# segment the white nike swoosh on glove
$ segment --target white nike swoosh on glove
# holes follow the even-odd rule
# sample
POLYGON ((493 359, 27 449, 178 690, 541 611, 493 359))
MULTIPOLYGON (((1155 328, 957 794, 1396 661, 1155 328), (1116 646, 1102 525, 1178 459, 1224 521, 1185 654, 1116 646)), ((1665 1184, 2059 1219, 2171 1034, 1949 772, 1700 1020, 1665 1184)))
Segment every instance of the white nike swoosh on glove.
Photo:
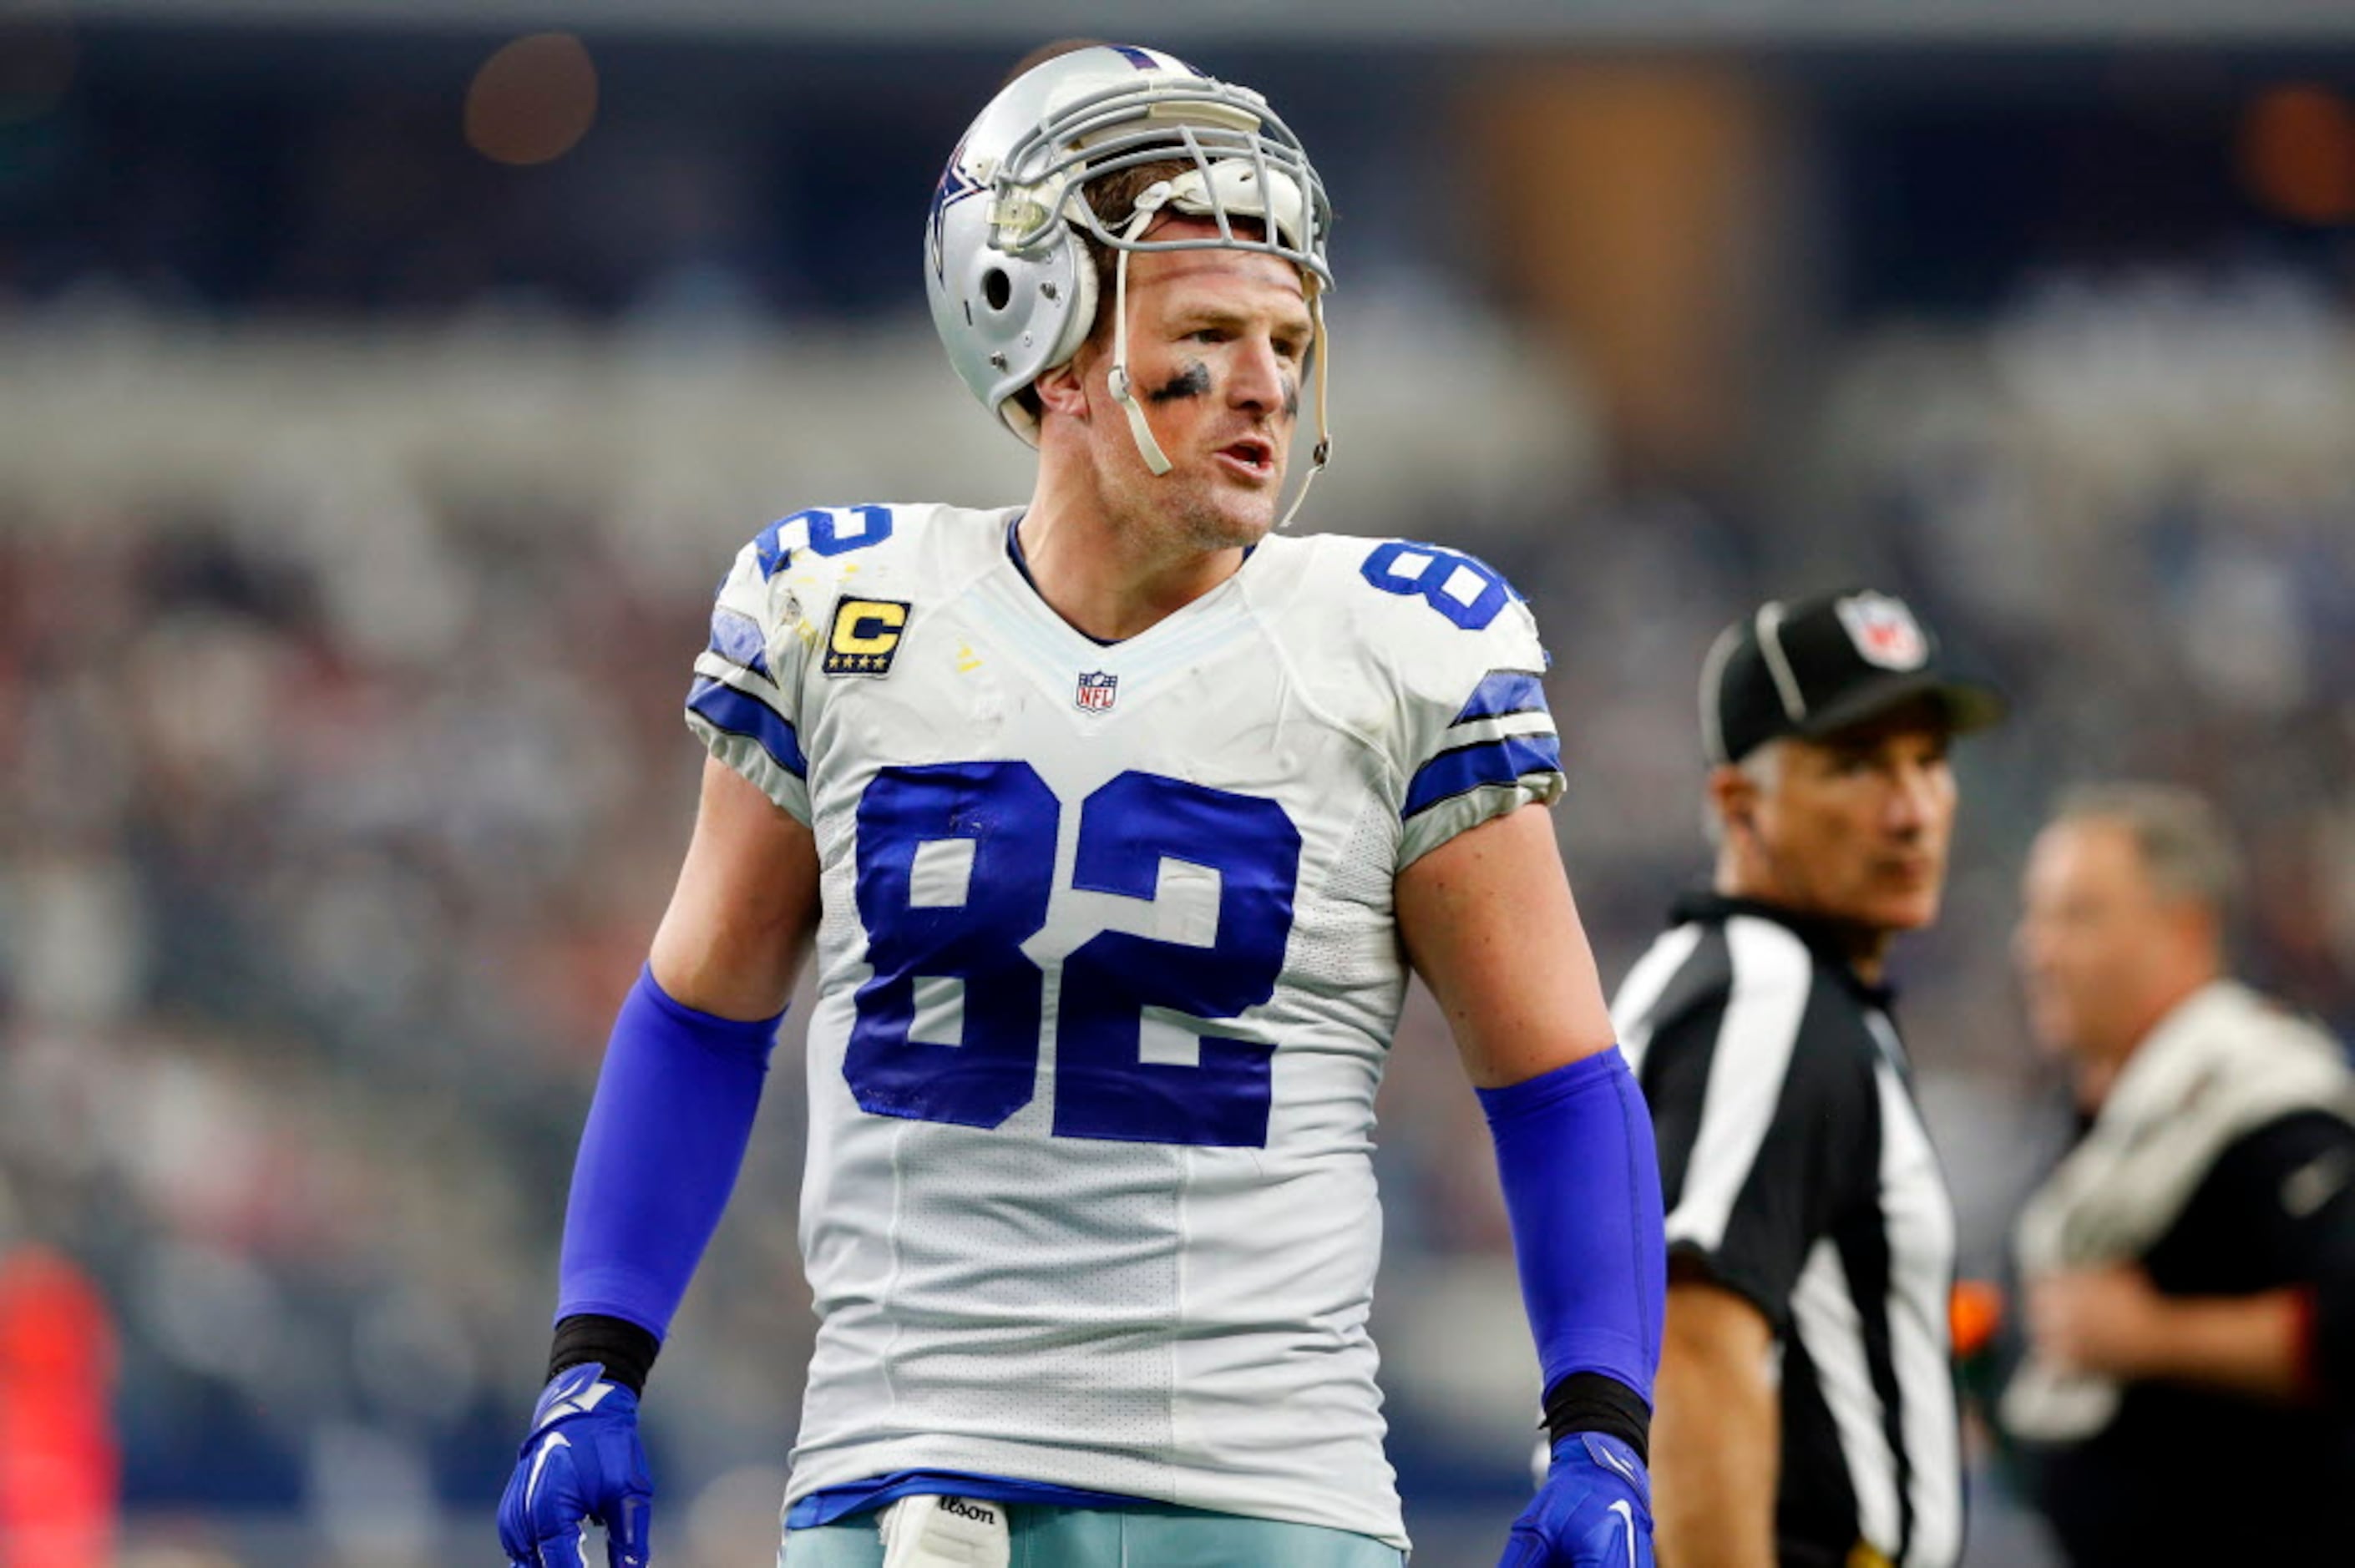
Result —
POLYGON ((536 1512, 536 1493, 545 1467, 552 1454, 557 1448, 570 1448, 569 1439, 559 1432, 549 1436, 535 1455, 527 1482, 524 1508, 527 1528, 536 1512))
POLYGON ((1625 1499, 1619 1499, 1611 1504, 1608 1511, 1620 1517, 1626 1529, 1625 1540, 1628 1556, 1628 1568, 1636 1568, 1637 1562, 1636 1529, 1634 1523, 1631 1505, 1625 1499))

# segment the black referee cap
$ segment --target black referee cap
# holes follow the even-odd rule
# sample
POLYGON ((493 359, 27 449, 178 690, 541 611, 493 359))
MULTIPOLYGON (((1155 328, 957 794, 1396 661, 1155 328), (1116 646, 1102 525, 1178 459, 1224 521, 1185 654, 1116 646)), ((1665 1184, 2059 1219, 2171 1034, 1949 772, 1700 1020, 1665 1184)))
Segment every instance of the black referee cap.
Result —
POLYGON ((1938 641, 1902 599, 1858 588, 1791 601, 1770 600, 1719 634, 1705 661, 1700 691, 1704 744, 1711 764, 1737 763, 1760 745, 1781 736, 1822 737, 1924 695, 1939 700, 1955 734, 1986 726, 2002 718, 2007 705, 1994 687, 1957 675, 1941 661, 1938 641))

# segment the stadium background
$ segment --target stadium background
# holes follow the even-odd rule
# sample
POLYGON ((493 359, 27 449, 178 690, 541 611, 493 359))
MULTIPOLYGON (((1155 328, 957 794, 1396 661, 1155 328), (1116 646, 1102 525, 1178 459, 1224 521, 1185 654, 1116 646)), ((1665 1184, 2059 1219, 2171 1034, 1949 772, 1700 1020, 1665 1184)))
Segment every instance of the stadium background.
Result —
MULTIPOLYGON (((1336 461, 1305 525, 1458 544, 1503 567, 1540 609, 1573 789, 1558 822, 1607 978, 1616 980, 1676 888, 1703 873, 1692 684, 1709 635, 1753 597, 1865 580, 1907 593, 2018 698, 2018 722, 1962 753, 1966 800, 1947 916, 1897 961, 1929 1110, 1962 1201, 1970 1266, 1993 1270, 2008 1211, 2064 1128, 2058 1079, 2026 1040, 2004 953, 2021 848, 2057 787, 2126 773, 2191 782, 2227 804, 2255 865, 2241 946, 2253 976, 2350 1032, 2355 987, 2355 8, 2245 0, 1923 5, 1468 0, 1434 16, 1401 3, 1156 8, 838 2, 97 0, 0 7, 0 1520, 120 1459, 123 1563, 154 1567, 491 1561, 489 1514, 544 1352, 562 1182, 612 1009, 637 963, 684 841, 698 755, 676 716, 713 583, 736 545, 773 516, 819 501, 1021 498, 1027 456, 964 400, 923 319, 917 237, 942 157, 1014 57, 1060 33, 1136 35, 1267 91, 1309 143, 1337 202, 1336 461), (112 1365, 111 1432, 71 1415, 112 1365)), ((1414 1007, 1382 1102, 1390 1250, 1376 1312, 1418 1564, 1489 1562, 1525 1480, 1533 1377, 1480 1120, 1434 1018, 1414 1007)), ((794 1247, 798 1035, 789 1026, 747 1178, 661 1366, 649 1415, 668 1563, 766 1562, 810 1321, 794 1247)), ((2030 1568, 2046 1558, 1980 1443, 1974 1563, 2030 1568)))

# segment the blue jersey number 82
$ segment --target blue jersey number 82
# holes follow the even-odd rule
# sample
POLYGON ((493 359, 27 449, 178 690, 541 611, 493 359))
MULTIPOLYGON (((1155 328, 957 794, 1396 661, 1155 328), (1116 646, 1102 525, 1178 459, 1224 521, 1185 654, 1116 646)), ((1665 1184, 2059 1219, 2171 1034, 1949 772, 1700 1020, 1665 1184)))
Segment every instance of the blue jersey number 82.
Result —
MULTIPOLYGON (((1027 762, 978 761, 882 769, 859 801, 856 898, 874 974, 860 989, 843 1072, 861 1107, 871 1113, 986 1128, 999 1125, 1034 1097, 1044 997, 1044 974, 1021 947, 1046 924, 1062 804, 1027 762), (919 978, 951 979, 963 984, 963 1030, 956 1045, 911 1039, 919 978), (971 843, 961 901, 918 890, 918 862, 929 845, 962 853, 971 843)), ((1146 1062, 1141 1054, 1142 1011, 1154 1006, 1204 1019, 1231 1018, 1273 996, 1291 928, 1302 839, 1276 802, 1131 770, 1096 789, 1082 803, 1072 887, 1152 902, 1164 859, 1190 863, 1218 874, 1216 932, 1208 947, 1103 930, 1065 958, 1060 998, 1052 1131, 1059 1136, 1192 1145, 1263 1147, 1271 1097, 1272 1044, 1202 1034, 1197 1065, 1146 1062)))

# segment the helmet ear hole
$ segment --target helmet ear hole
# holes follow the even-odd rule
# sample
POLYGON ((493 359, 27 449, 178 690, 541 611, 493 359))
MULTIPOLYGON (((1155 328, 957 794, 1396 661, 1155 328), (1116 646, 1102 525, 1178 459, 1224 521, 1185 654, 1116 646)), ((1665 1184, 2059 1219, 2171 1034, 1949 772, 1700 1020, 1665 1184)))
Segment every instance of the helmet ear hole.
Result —
POLYGON ((1011 281, 1003 269, 992 268, 986 272, 982 280, 984 298, 992 312, 1004 311, 1010 302, 1012 291, 1011 281))

